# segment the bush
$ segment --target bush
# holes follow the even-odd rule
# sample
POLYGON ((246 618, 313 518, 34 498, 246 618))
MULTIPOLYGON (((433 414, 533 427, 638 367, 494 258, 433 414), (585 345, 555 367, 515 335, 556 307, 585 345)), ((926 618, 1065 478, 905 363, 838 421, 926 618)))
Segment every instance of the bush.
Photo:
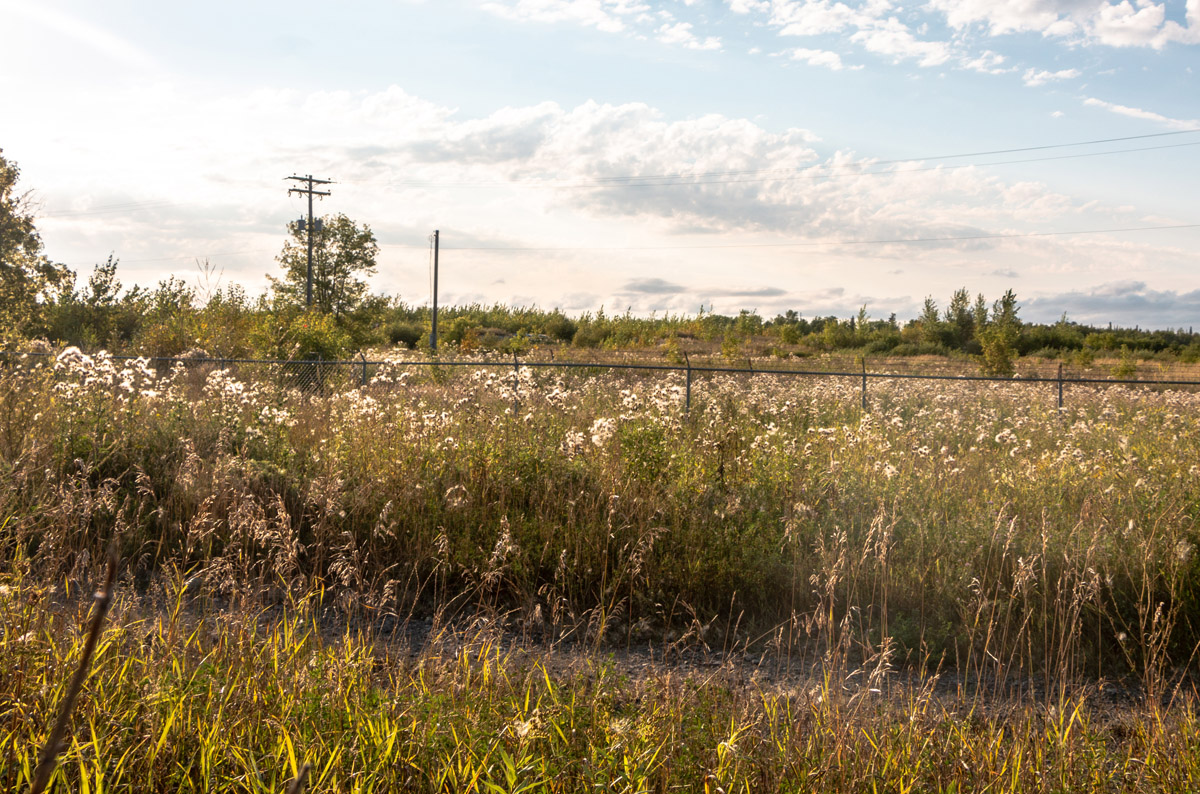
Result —
POLYGON ((1014 344, 1016 337, 1016 331, 1010 327, 1002 326, 998 324, 989 324, 979 336, 982 346, 981 371, 985 375, 1002 377, 1014 375, 1014 368, 1013 359, 1015 355, 1014 344))
POLYGON ((572 339, 572 344, 577 347, 592 348, 598 347, 604 342, 605 336, 604 332, 599 328, 593 325, 583 325, 578 328, 572 339))
POLYGON ((1122 345, 1120 358, 1118 364, 1112 368, 1112 377, 1119 379, 1131 379, 1135 377, 1137 373, 1137 364, 1133 354, 1130 350, 1127 345, 1122 345))
POLYGON ((300 359, 319 358, 329 360, 336 360, 344 357, 350 349, 351 339, 332 316, 313 311, 306 313, 262 315, 252 333, 256 348, 264 357, 284 359, 300 359))
POLYGON ((394 346, 402 344, 409 349, 415 349, 419 342, 424 331, 422 327, 415 323, 407 322, 394 322, 387 327, 387 338, 390 344, 394 346))
POLYGON ((1073 363, 1080 367, 1087 368, 1091 367, 1095 361, 1095 354, 1091 349, 1085 348, 1081 348, 1074 353, 1071 359, 1073 363))
POLYGON ((561 313, 556 311, 550 315, 544 324, 543 329, 545 334, 555 339, 565 342, 571 342, 574 338, 578 330, 578 325, 561 313))
POLYGON ((902 342, 891 349, 890 354, 894 356, 918 356, 925 355, 948 356, 950 351, 944 345, 939 342, 902 342))
POLYGON ((900 340, 898 336, 888 336, 875 339, 867 343, 862 349, 864 355, 885 355, 896 354, 895 352, 901 345, 900 340))

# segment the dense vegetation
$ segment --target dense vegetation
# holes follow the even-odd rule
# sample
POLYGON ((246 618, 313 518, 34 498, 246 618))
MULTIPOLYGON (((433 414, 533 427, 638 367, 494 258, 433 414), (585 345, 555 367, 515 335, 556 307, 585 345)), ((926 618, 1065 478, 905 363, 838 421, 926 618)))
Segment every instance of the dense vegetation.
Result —
MULTIPOLYGON (((1064 319, 1048 326, 1021 322, 1016 296, 1009 292, 991 305, 978 295, 972 304, 965 289, 955 293, 942 311, 930 297, 921 316, 902 324, 895 318, 871 320, 864 309, 855 318, 802 317, 794 310, 767 320, 747 310, 734 317, 711 313, 646 317, 600 311, 576 316, 534 308, 468 305, 439 310, 439 340, 444 350, 498 349, 523 353, 538 345, 571 345, 581 348, 665 350, 669 356, 696 349, 720 352, 730 358, 747 355, 806 356, 844 350, 866 356, 942 355, 974 360, 986 371, 1005 375, 1019 356, 1055 357, 1086 366, 1098 357, 1200 362, 1200 335, 1189 331, 1090 327, 1064 319)), ((33 305, 5 338, 10 349, 23 346, 22 340, 45 339, 55 344, 147 356, 176 356, 197 347, 216 357, 347 357, 365 348, 429 346, 430 309, 382 296, 366 296, 339 313, 306 312, 295 298, 295 288, 253 298, 236 286, 201 291, 174 277, 151 289, 121 287, 112 258, 97 268, 81 290, 71 286, 33 305)))
POLYGON ((47 258, 1 157, 0 307, 0 648, 0 789, 26 790, 72 670, 86 659, 94 669, 75 710, 54 784, 68 791, 277 791, 309 761, 314 791, 387 791, 1183 791, 1200 789, 1200 722, 1194 669, 1200 644, 1200 406, 1196 392, 1072 386, 1063 408, 1050 388, 1025 383, 879 381, 864 406, 853 382, 744 373, 697 376, 689 393, 680 374, 613 375, 598 368, 536 371, 482 355, 470 369, 442 365, 490 347, 517 352, 539 345, 742 356, 947 354, 1001 375, 1030 353, 1085 363, 1098 354, 1194 361, 1199 343, 1192 334, 1023 324, 1013 292, 992 303, 959 290, 943 312, 931 299, 911 323, 854 318, 584 315, 474 305, 442 314, 443 364, 414 366, 426 353, 379 352, 384 362, 349 380, 280 367, 226 368, 206 357, 339 357, 368 346, 427 345, 428 312, 366 293, 355 274, 369 272, 370 232, 341 217, 324 224, 315 311, 302 310, 299 230, 280 257, 286 273, 269 295, 252 298, 236 288, 195 289, 173 278, 150 290, 121 288, 114 258, 97 267, 85 286, 47 258), (116 606, 90 660, 79 633, 99 563, 112 550, 120 560, 116 606), (115 357, 105 350, 153 357, 193 353, 177 364, 115 357))
MULTIPOLYGON (((31 340, 154 357, 173 357, 195 349, 220 358, 344 357, 370 346, 428 346, 432 319, 428 308, 409 305, 396 297, 369 294, 364 277, 376 270, 377 243, 371 230, 342 215, 323 217, 310 230, 293 223, 277 261, 283 272, 266 295, 250 296, 238 286, 224 286, 207 262, 200 264, 200 288, 172 276, 152 288, 122 288, 114 256, 97 266, 84 285, 79 275, 45 257, 28 196, 15 191, 20 170, 0 154, 0 351, 22 348, 31 340), (306 255, 311 241, 313 253, 311 280, 306 255)), ((473 305, 448 307, 440 313, 441 343, 463 352, 482 347, 522 352, 537 344, 570 344, 585 348, 630 349, 662 346, 672 358, 699 343, 730 358, 747 355, 803 356, 848 349, 861 356, 953 355, 975 359, 986 374, 1012 374, 1014 358, 1024 355, 1067 358, 1087 366, 1098 355, 1121 354, 1126 363, 1149 356, 1192 363, 1200 360, 1200 337, 1191 331, 1094 328, 1063 319, 1052 325, 1026 324, 1020 318, 1017 296, 1010 290, 990 305, 982 294, 972 298, 965 288, 955 292, 943 311, 928 297, 920 316, 901 324, 894 315, 885 320, 870 319, 864 306, 855 318, 805 317, 792 310, 768 320, 746 309, 734 317, 702 312, 694 316, 638 317, 601 311, 571 318, 556 310, 473 305)))
POLYGON ((0 649, 0 745, 7 788, 20 788, 78 648, 74 635, 83 604, 64 598, 63 587, 78 592, 111 542, 121 551, 123 596, 80 711, 63 775, 108 789, 275 789, 300 759, 314 760, 321 790, 484 790, 484 784, 575 792, 602 781, 629 791, 759 786, 835 791, 984 785, 1005 789, 1179 790, 1198 783, 1200 739, 1188 675, 1200 636, 1200 415, 1195 394, 1074 387, 1063 411, 1042 387, 909 382, 880 385, 863 413, 854 384, 742 375, 697 380, 687 416, 681 380, 483 370, 471 374, 388 365, 366 387, 332 393, 295 391, 285 379, 245 382, 209 365, 160 373, 146 364, 67 352, 54 363, 31 357, 0 371, 0 607, 6 614, 0 649), (604 656, 629 647, 676 664, 694 654, 735 652, 724 674, 692 677, 655 664, 634 675, 604 656), (430 627, 416 651, 389 633, 406 624, 430 627), (1112 681, 1121 681, 1119 712, 1104 707, 1112 681))

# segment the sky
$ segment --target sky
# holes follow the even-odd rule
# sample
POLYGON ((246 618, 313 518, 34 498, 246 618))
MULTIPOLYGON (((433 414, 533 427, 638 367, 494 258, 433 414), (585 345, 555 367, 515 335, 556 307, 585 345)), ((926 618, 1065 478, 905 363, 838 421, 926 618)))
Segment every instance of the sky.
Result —
POLYGON ((943 306, 960 286, 993 300, 1012 288, 1028 321, 1181 327, 1200 324, 1200 0, 658 0, 349 0, 339 3, 0 0, 5 45, 0 48, 0 150, 21 168, 21 189, 32 190, 47 255, 86 275, 113 254, 123 284, 151 286, 172 275, 204 289, 238 283, 254 295, 266 289, 290 222, 307 211, 286 177, 307 174, 334 181, 314 209, 369 225, 381 246, 372 288, 419 306, 430 301, 430 235, 439 229, 439 304, 502 303, 562 310, 674 314, 799 311, 803 316, 915 317, 927 295, 943 306))

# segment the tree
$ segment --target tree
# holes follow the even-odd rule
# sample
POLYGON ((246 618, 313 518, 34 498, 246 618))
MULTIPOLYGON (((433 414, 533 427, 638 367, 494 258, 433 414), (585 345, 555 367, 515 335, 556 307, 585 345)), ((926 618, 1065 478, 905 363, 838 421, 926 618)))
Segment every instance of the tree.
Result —
POLYGON ((18 167, 4 158, 0 149, 0 344, 8 344, 26 334, 38 315, 42 304, 53 299, 63 290, 73 287, 71 272, 63 266, 52 263, 42 254, 42 241, 35 227, 29 193, 16 193, 16 185, 20 175, 18 167))
POLYGON ((945 321, 948 325, 953 336, 954 344, 960 349, 965 349, 968 344, 975 336, 975 318, 971 309, 971 301, 967 288, 959 288, 953 295, 949 305, 945 311, 945 321))
MULTIPOLYGON (((312 281, 313 308, 322 313, 340 316, 357 307, 367 293, 367 284, 361 277, 375 272, 378 246, 373 233, 367 225, 360 227, 340 212, 337 216, 325 216, 313 232, 312 281)), ((301 306, 306 304, 308 234, 297 222, 288 226, 291 236, 276 259, 286 271, 283 279, 269 278, 276 293, 301 306)))
POLYGON ((1016 343, 1020 335, 1021 323, 1018 317, 1019 305, 1015 293, 1010 289, 998 300, 993 304, 990 318, 979 334, 982 350, 982 370, 985 375, 1008 376, 1014 373, 1013 359, 1016 343))
POLYGON ((944 326, 940 318, 940 314, 936 303, 931 296, 927 296, 924 301, 922 312, 918 319, 921 335, 921 340, 926 343, 939 344, 943 342, 943 332, 944 326))

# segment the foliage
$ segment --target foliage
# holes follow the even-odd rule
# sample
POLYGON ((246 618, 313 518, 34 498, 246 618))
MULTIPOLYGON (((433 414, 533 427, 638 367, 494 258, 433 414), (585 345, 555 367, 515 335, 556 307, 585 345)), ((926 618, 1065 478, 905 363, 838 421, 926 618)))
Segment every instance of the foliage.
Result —
POLYGON ((32 201, 28 193, 18 194, 15 189, 20 175, 17 165, 4 158, 0 149, 0 347, 10 348, 36 330, 44 304, 53 301, 60 292, 70 289, 72 281, 70 270, 49 261, 42 253, 42 242, 34 224, 32 201))
POLYGON ((340 360, 350 353, 350 337, 333 316, 316 310, 302 311, 293 307, 273 315, 260 316, 255 332, 255 347, 271 359, 295 359, 306 360, 315 359, 340 360))
POLYGON ((1008 290, 1001 298, 994 303, 990 314, 979 333, 982 349, 982 370, 984 374, 996 376, 1008 376, 1014 373, 1013 359, 1022 324, 1018 318, 1018 305, 1016 297, 1012 290, 1008 290))
MULTIPOLYGON (((439 626, 413 655, 321 620, 334 609, 318 595, 288 595, 273 609, 251 600, 221 610, 190 594, 185 580, 177 575, 162 582, 162 607, 122 592, 79 705, 53 782, 54 790, 121 792, 159 791, 282 792, 305 763, 312 764, 308 790, 374 792, 625 792, 800 791, 829 794, 887 791, 984 791, 1013 794, 1053 791, 1179 792, 1200 788, 1200 726, 1194 701, 1185 696, 1172 706, 1101 706, 1084 695, 1047 694, 1044 699, 1000 702, 945 693, 929 682, 904 683, 877 666, 835 671, 793 683, 764 683, 771 672, 718 669, 693 672, 639 659, 637 666, 563 650, 517 652, 484 626, 458 633, 439 626)), ((37 751, 71 665, 79 655, 86 602, 14 577, 0 589, 0 612, 9 630, 0 636, 0 684, 11 707, 0 713, 0 742, 7 748, 0 783, 5 791, 27 791, 37 751)))
MULTIPOLYGON (((966 288, 955 291, 944 313, 930 296, 920 316, 901 327, 895 317, 871 319, 864 305, 854 318, 820 317, 809 319, 792 310, 766 321, 750 310, 729 317, 702 310, 697 316, 673 315, 643 317, 599 311, 570 318, 560 310, 475 304, 444 307, 440 312, 440 342, 460 351, 526 352, 538 347, 566 344, 609 351, 659 348, 670 359, 723 353, 729 361, 768 355, 790 357, 849 351, 872 357, 932 356, 976 358, 984 374, 1013 375, 1021 356, 1057 359, 1091 367, 1097 355, 1113 355, 1127 347, 1131 355, 1185 362, 1199 358, 1200 334, 1180 330, 1096 329, 1063 319, 1051 325, 1026 324, 1018 319, 1019 303, 1010 290, 989 308, 982 294, 970 305, 966 288)), ((22 308, 19 331, 9 331, 9 346, 22 339, 42 338, 87 349, 171 357, 195 348, 223 357, 286 355, 298 341, 289 342, 289 326, 299 312, 303 270, 294 268, 293 277, 277 283, 273 298, 248 296, 238 285, 193 287, 172 276, 151 290, 121 287, 115 255, 97 265, 82 290, 76 290, 71 272, 56 289, 22 308)), ((365 295, 365 283, 355 280, 352 303, 334 306, 335 337, 316 341, 312 347, 349 354, 376 346, 427 347, 431 322, 430 308, 379 295, 365 295)), ((212 271, 203 263, 200 274, 208 280, 212 271)), ((354 224, 331 222, 330 230, 354 224)), ((298 258, 300 249, 290 241, 290 250, 298 258)), ((367 228, 358 238, 361 243, 371 234, 367 228)))
POLYGON ((1133 355, 1126 344, 1121 346, 1120 357, 1119 363, 1112 369, 1112 377, 1119 379, 1131 379, 1135 377, 1137 372, 1137 366, 1133 355))
MULTIPOLYGON (((247 383, 212 365, 159 375, 150 367, 72 352, 50 367, 1 373, 0 462, 13 475, 0 483, 0 513, 11 517, 1 545, 17 543, 46 576, 63 576, 84 549, 94 558, 115 532, 144 565, 195 565, 273 578, 288 553, 287 576, 373 588, 406 580, 417 609, 433 608, 417 583, 436 577, 455 592, 474 592, 502 546, 505 562, 483 604, 540 611, 563 623, 622 604, 620 631, 641 622, 668 630, 682 602, 702 621, 728 614, 733 603, 747 628, 766 630, 792 613, 813 610, 822 596, 810 584, 836 556, 849 555, 833 610, 862 609, 864 626, 907 625, 898 647, 974 659, 974 620, 962 605, 1005 603, 1023 595, 1004 571, 1019 560, 1039 562, 1039 598, 1025 602, 1011 642, 1038 667, 1059 658, 1061 646, 1022 632, 1086 621, 1088 630, 1070 658, 1097 660, 1129 626, 1147 621, 1142 593, 1171 611, 1199 609, 1180 598, 1196 569, 1196 503, 1200 480, 1193 394, 1073 390, 1062 413, 1050 391, 988 384, 881 381, 871 385, 871 411, 861 414, 857 384, 768 376, 695 377, 686 421, 682 374, 644 380, 504 367, 415 373, 402 361, 372 369, 367 389, 337 394, 337 383, 359 382, 363 372, 326 369, 308 392, 293 394, 287 369, 247 383), (1075 597, 1084 580, 1098 588, 1078 616, 1056 599, 1075 597), (891 527, 883 568, 875 545, 880 526, 891 527), (280 531, 291 540, 263 540, 280 531)), ((313 312, 290 318, 293 355, 335 357, 304 342, 337 335, 332 317, 313 312)), ((1187 650, 1199 639, 1200 613, 1183 612, 1170 620, 1170 648, 1187 650)))
POLYGON ((273 290, 288 302, 301 306, 306 306, 308 277, 308 242, 310 234, 313 241, 312 268, 312 306, 319 312, 341 316, 350 312, 360 304, 367 294, 367 284, 361 277, 375 272, 378 245, 368 225, 360 227, 348 217, 340 214, 322 217, 318 230, 303 230, 295 222, 288 227, 291 235, 277 259, 286 272, 282 279, 270 278, 273 290))
POLYGON ((366 388, 297 391, 269 372, 251 380, 205 364, 161 374, 151 365, 67 351, 52 366, 30 360, 0 370, 0 562, 0 744, 0 789, 22 790, 78 649, 92 563, 115 540, 125 561, 122 591, 73 724, 56 785, 67 790, 278 790, 309 760, 314 790, 714 790, 1194 790, 1200 782, 1200 727, 1183 673, 1199 641, 1200 400, 1195 393, 1073 387, 1061 412, 1052 387, 910 381, 872 383, 870 412, 862 412, 855 384, 764 375, 696 377, 686 418, 681 376, 628 377, 502 369, 416 371, 400 359, 375 371, 366 388), (660 660, 724 660, 694 675, 660 660))

